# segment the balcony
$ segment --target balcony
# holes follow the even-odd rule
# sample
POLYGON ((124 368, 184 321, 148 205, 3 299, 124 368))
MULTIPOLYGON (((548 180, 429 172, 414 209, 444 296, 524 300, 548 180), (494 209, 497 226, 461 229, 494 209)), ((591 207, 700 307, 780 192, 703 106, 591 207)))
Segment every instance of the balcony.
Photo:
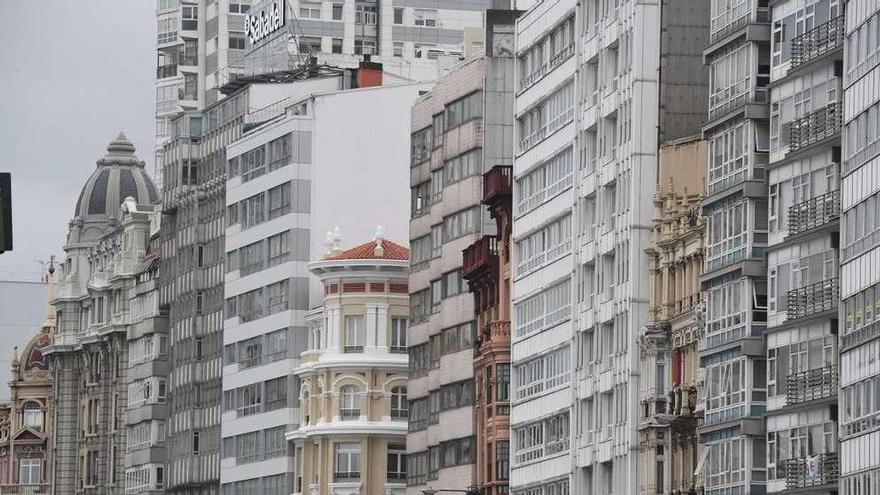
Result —
POLYGON ((362 345, 344 345, 343 348, 343 352, 346 353, 363 353, 364 351, 364 346, 362 345))
POLYGON ((512 166, 508 165, 496 165, 483 175, 483 193, 482 204, 486 205, 490 205, 498 201, 510 200, 512 197, 512 166))
POLYGON ((792 374, 787 377, 786 389, 787 405, 793 405, 815 400, 836 396, 838 385, 838 370, 837 366, 826 366, 826 367, 814 369, 792 374))
POLYGON ((482 352, 488 351, 492 346, 509 350, 510 342, 510 321, 502 320, 490 321, 488 326, 483 328, 480 338, 479 350, 482 352))
POLYGON ((839 218, 840 214, 840 190, 833 190, 821 195, 807 200, 789 207, 788 216, 788 230, 789 236, 800 234, 825 225, 839 218))
POLYGON ((791 489, 815 487, 834 484, 838 482, 840 472, 839 457, 837 452, 819 454, 802 458, 785 459, 786 479, 786 488, 791 489))
POLYGON ((750 9, 749 2, 743 2, 741 7, 728 9, 719 14, 714 14, 710 24, 710 42, 714 43, 722 38, 731 34, 737 31, 741 28, 749 24, 768 24, 770 21, 770 15, 768 9, 764 8, 750 9))
POLYGON ((834 102, 791 122, 789 138, 789 152, 793 152, 829 138, 839 135, 841 131, 843 111, 841 102, 834 102))
POLYGON ((50 493, 50 488, 49 484, 2 484, 0 487, 0 494, 5 495, 27 495, 46 494, 50 493))
POLYGON ((171 65, 157 66, 157 73, 156 78, 160 79, 177 76, 178 72, 177 71, 177 67, 176 63, 171 65))
POLYGON ((361 412, 360 409, 340 409, 340 420, 359 420, 361 412))
POLYGON ((763 105, 769 103, 769 89, 760 87, 742 93, 733 97, 724 98, 723 95, 719 96, 715 95, 710 98, 709 122, 713 121, 736 111, 744 107, 748 104, 759 104, 763 105))
POLYGON ((843 47, 845 35, 845 16, 839 16, 792 39, 791 46, 792 53, 791 58, 791 67, 794 68, 807 63, 835 50, 843 47))
POLYGON ((484 269, 493 268, 498 266, 498 252, 497 237, 493 235, 486 235, 481 238, 463 250, 463 261, 462 276, 467 279, 484 269))
POLYGON ((839 296, 839 286, 837 278, 832 278, 808 285, 800 288, 789 290, 788 295, 789 299, 787 313, 787 319, 792 320, 817 314, 837 308, 839 296))

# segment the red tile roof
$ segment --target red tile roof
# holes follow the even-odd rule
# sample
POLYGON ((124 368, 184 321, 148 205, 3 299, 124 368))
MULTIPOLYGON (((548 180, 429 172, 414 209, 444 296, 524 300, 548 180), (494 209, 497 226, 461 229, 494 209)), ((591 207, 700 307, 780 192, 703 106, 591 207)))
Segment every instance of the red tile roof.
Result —
POLYGON ((384 252, 382 256, 376 256, 375 252, 376 244, 375 240, 357 246, 347 250, 337 255, 325 258, 328 260, 384 259, 387 260, 409 260, 409 249, 386 239, 382 239, 381 242, 384 252))

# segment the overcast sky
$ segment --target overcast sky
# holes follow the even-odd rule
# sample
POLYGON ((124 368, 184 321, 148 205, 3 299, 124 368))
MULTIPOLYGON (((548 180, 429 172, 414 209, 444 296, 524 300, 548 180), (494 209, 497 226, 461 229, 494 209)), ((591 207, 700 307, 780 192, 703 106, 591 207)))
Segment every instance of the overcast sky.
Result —
POLYGON ((54 254, 61 260, 68 221, 72 218, 75 202, 83 184, 95 168, 95 161, 105 154, 106 145, 122 130, 137 147, 137 153, 152 174, 153 156, 156 21, 154 0, 0 0, 0 19, 4 20, 0 35, 0 66, 3 72, 0 82, 0 172, 12 172, 14 250, 0 255, 0 280, 40 280, 40 266, 36 261, 54 254))

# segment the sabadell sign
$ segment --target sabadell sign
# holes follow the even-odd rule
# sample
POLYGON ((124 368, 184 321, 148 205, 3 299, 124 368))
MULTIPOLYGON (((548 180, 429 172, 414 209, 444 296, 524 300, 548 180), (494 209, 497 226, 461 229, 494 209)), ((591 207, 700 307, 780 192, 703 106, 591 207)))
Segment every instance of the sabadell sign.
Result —
POLYGON ((285 25, 285 0, 277 0, 256 15, 246 15, 244 22, 244 31, 246 36, 248 36, 252 44, 254 44, 285 25))

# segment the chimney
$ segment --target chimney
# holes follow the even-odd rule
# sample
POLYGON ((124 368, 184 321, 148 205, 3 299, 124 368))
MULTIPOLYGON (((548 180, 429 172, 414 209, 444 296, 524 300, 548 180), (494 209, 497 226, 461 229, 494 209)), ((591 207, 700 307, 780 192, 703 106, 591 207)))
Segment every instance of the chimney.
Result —
POLYGON ((376 62, 371 62, 371 54, 364 54, 363 59, 359 64, 357 72, 356 83, 358 88, 382 86, 383 80, 383 64, 376 62))

